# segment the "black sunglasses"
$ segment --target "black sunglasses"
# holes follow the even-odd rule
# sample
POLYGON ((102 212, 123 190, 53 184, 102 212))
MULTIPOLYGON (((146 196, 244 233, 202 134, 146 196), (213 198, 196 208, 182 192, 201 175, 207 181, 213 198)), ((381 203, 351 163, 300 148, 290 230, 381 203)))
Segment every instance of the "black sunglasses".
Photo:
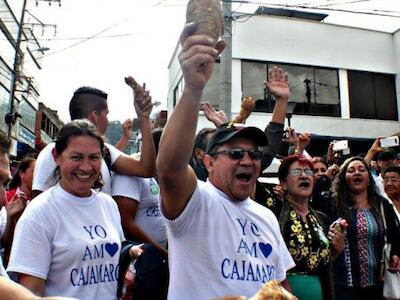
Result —
POLYGON ((231 160, 240 160, 244 157, 246 152, 248 153, 249 157, 253 160, 260 160, 263 154, 262 150, 258 149, 245 150, 240 148, 230 148, 232 149, 228 149, 213 153, 210 153, 211 157, 220 154, 227 154, 231 160))

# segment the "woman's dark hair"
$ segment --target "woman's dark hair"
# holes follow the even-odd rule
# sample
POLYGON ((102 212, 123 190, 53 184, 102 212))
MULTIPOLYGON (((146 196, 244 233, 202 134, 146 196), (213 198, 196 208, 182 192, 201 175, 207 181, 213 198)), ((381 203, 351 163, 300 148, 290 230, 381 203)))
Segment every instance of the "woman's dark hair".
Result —
POLYGON ((352 198, 351 193, 347 185, 346 180, 346 174, 349 164, 354 161, 358 161, 362 162, 366 169, 368 173, 369 179, 369 184, 367 188, 368 199, 369 203, 375 212, 379 215, 379 196, 376 190, 376 186, 369 167, 365 161, 362 157, 355 156, 347 159, 344 162, 341 166, 338 174, 335 178, 333 182, 334 191, 333 192, 333 201, 337 215, 351 221, 351 212, 349 208, 353 207, 354 202, 352 198))
POLYGON ((322 157, 314 157, 313 156, 312 161, 313 164, 318 163, 323 163, 327 169, 328 167, 328 165, 326 159, 322 157))
POLYGON ((26 171, 32 164, 32 163, 36 161, 34 158, 28 157, 26 157, 22 159, 17 168, 14 175, 8 185, 9 190, 10 189, 14 189, 20 186, 21 185, 21 181, 20 172, 26 172, 26 171))
MULTIPOLYGON (((78 119, 70 122, 63 126, 59 132, 57 138, 55 142, 55 150, 57 155, 61 155, 64 150, 68 147, 69 142, 72 137, 86 136, 94 138, 99 142, 100 149, 102 157, 104 154, 104 140, 102 136, 96 127, 92 123, 85 119, 78 119)), ((94 184, 93 188, 100 189, 103 185, 102 180, 101 182, 101 176, 94 184)), ((57 182, 60 179, 59 168, 57 168, 53 175, 57 182)))
POLYGON ((302 155, 291 155, 289 156, 284 158, 278 170, 278 177, 280 181, 284 181, 288 175, 290 166, 295 162, 297 162, 302 165, 307 165, 312 171, 313 169, 313 164, 309 159, 302 155))

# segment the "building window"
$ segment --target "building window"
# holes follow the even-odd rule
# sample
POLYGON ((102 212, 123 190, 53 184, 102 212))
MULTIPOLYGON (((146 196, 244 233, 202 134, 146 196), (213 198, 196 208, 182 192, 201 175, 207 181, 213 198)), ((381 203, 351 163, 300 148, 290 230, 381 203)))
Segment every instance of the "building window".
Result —
POLYGON ((267 70, 276 66, 280 67, 289 74, 289 83, 291 94, 289 101, 296 102, 297 104, 294 111, 295 114, 329 116, 340 117, 340 104, 338 82, 338 73, 337 69, 320 68, 308 66, 285 64, 281 64, 270 62, 262 62, 248 61, 242 60, 242 89, 243 97, 252 96, 256 101, 256 111, 268 112, 272 112, 275 100, 273 96, 269 95, 264 87, 264 82, 267 78, 268 74, 267 70))
POLYGON ((354 71, 348 71, 349 92, 350 104, 350 116, 353 118, 375 119, 384 120, 398 120, 398 116, 394 75, 368 72, 354 71))
MULTIPOLYGON (((203 91, 202 101, 207 101, 217 109, 218 109, 219 105, 219 75, 220 65, 218 61, 215 64, 212 74, 203 91)), ((179 100, 182 94, 184 86, 184 79, 183 77, 176 86, 174 90, 173 103, 174 107, 179 100)))

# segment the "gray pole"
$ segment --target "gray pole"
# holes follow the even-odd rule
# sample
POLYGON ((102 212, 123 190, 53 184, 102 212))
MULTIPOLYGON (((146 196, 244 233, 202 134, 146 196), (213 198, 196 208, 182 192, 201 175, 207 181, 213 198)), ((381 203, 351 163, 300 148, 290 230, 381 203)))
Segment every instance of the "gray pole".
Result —
POLYGON ((14 97, 16 89, 16 81, 18 80, 20 63, 20 46, 22 38, 24 18, 26 8, 27 0, 24 0, 23 3, 20 22, 19 22, 17 38, 15 48, 15 54, 12 74, 11 79, 10 94, 9 101, 8 120, 6 120, 8 127, 7 136, 11 138, 11 132, 13 124, 14 108, 14 97))
POLYGON ((226 47, 222 53, 220 59, 220 69, 219 104, 219 109, 225 112, 229 120, 232 118, 231 107, 231 101, 232 79, 232 5, 231 0, 222 0, 223 19, 224 31, 222 38, 226 43, 226 47))

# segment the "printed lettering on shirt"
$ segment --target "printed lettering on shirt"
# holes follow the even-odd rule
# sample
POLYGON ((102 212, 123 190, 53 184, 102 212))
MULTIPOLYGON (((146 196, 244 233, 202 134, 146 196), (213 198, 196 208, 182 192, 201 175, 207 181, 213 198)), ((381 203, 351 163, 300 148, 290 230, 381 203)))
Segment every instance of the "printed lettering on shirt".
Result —
POLYGON ((146 211, 146 216, 149 217, 160 217, 161 215, 159 208, 159 207, 160 206, 157 205, 149 207, 146 211))
POLYGON ((104 227, 100 225, 86 225, 81 228, 91 241, 95 239, 96 243, 91 243, 87 245, 82 249, 81 264, 72 268, 70 272, 70 281, 72 286, 76 287, 108 282, 118 281, 118 275, 119 265, 117 264, 110 263, 110 259, 119 254, 120 247, 118 243, 105 242, 108 235, 104 227))
POLYGON ((245 281, 257 281, 265 283, 276 278, 275 267, 268 259, 274 250, 271 244, 264 241, 260 241, 261 234, 258 225, 251 222, 247 219, 243 219, 237 218, 235 224, 239 227, 241 235, 236 246, 235 251, 232 255, 237 258, 227 257, 221 261, 221 274, 225 279, 245 281), (239 256, 242 259, 237 259, 239 256))

